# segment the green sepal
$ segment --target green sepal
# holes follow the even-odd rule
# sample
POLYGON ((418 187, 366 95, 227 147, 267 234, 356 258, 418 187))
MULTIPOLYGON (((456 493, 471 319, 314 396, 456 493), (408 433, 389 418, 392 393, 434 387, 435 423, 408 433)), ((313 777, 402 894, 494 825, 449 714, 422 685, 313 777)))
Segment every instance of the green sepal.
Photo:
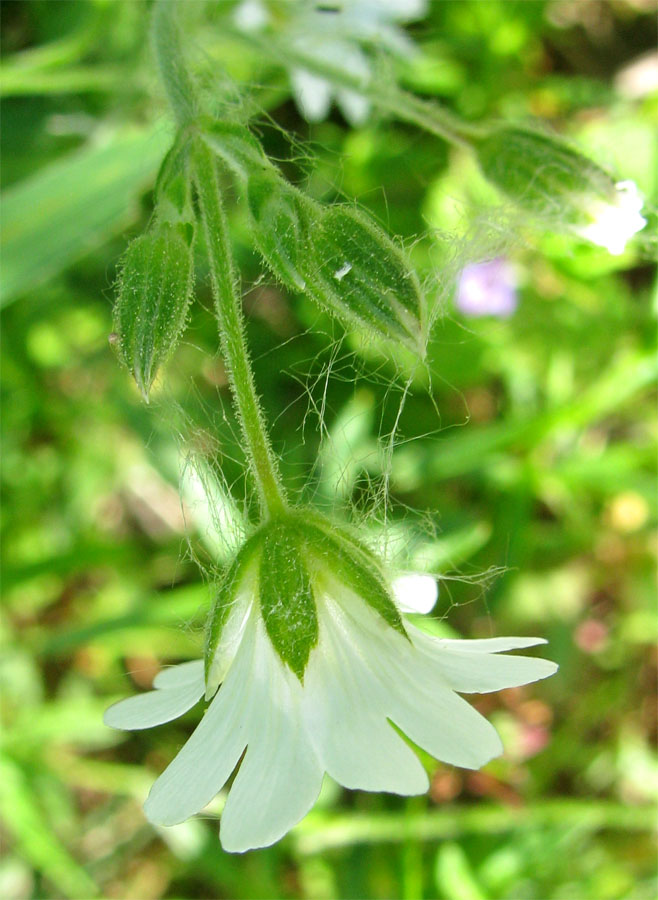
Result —
POLYGON ((242 179, 248 178, 255 172, 272 167, 257 139, 252 135, 246 126, 233 122, 204 119, 199 120, 198 125, 202 139, 213 152, 236 174, 242 179))
MULTIPOLYGON (((208 685, 216 655, 228 619, 251 567, 257 567, 259 555, 262 549, 263 536, 260 531, 244 543, 225 570, 217 588, 212 608, 206 622, 204 652, 204 662, 205 678, 208 685)), ((254 580, 254 591, 258 590, 256 580, 254 580)))
POLYGON ((415 351, 425 354, 425 299, 417 277, 401 249, 364 213, 352 207, 338 205, 325 208, 320 218, 309 231, 310 242, 303 273, 311 294, 319 303, 339 317, 373 331, 383 338, 402 342, 415 351))
POLYGON ((541 216, 574 225, 587 221, 587 206, 598 200, 611 202, 615 195, 615 181, 608 173, 564 140, 526 127, 501 125, 495 127, 485 136, 475 142, 477 159, 485 177, 520 206, 541 216))
POLYGON ((261 612, 269 638, 282 661, 288 665, 301 681, 312 649, 318 642, 318 619, 311 581, 307 566, 300 549, 300 541, 295 529, 289 527, 286 521, 272 523, 265 528, 260 566, 259 592, 261 612))
POLYGON ((303 291, 307 284, 300 270, 304 263, 310 229, 309 213, 315 205, 274 173, 266 172, 249 177, 247 185, 247 201, 252 223, 252 232, 258 250, 276 278, 292 290, 303 291))
POLYGON ((188 167, 190 140, 188 132, 181 132, 166 155, 160 167, 154 189, 155 212, 158 220, 177 224, 183 222, 188 223, 191 229, 194 219, 194 215, 191 199, 191 180, 188 167))
POLYGON ((306 547, 313 560, 313 569, 319 573, 328 572, 335 583, 342 583, 376 611, 388 625, 406 637, 406 632, 401 616, 393 599, 380 565, 374 554, 361 542, 356 539, 345 529, 330 522, 322 517, 305 512, 304 517, 298 524, 299 534, 304 536, 306 547))
POLYGON ((114 310, 114 328, 118 352, 122 361, 132 373, 139 389, 147 403, 150 389, 160 366, 174 349, 185 326, 192 291, 193 273, 193 230, 186 221, 175 224, 161 220, 130 244, 124 257, 119 282, 119 290, 114 310))

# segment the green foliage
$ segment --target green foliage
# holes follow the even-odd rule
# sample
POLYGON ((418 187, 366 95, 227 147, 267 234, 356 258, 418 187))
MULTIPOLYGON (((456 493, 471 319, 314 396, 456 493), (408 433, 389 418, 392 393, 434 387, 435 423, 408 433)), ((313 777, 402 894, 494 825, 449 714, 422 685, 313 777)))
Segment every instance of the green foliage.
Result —
POLYGON ((125 227, 134 216, 135 201, 153 178, 164 149, 162 128, 137 128, 133 126, 111 133, 99 144, 92 144, 58 160, 8 190, 3 197, 2 246, 3 272, 0 302, 5 305, 46 282, 125 227))

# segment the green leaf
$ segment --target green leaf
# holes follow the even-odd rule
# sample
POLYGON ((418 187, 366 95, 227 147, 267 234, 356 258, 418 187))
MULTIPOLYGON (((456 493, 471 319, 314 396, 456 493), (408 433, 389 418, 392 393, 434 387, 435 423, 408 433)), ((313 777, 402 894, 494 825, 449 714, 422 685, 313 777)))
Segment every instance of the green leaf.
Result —
POLYGON ((2 240, 3 275, 0 290, 0 307, 5 305, 50 279, 123 228, 136 216, 135 200, 153 178, 170 138, 161 126, 142 129, 131 128, 115 132, 101 143, 92 143, 59 160, 3 193, 2 240))
POLYGON ((311 651, 318 639, 318 620, 311 582, 304 558, 300 552, 300 542, 298 532, 286 523, 274 523, 268 527, 265 533, 260 568, 259 594, 262 614, 270 640, 281 658, 301 680, 311 651))

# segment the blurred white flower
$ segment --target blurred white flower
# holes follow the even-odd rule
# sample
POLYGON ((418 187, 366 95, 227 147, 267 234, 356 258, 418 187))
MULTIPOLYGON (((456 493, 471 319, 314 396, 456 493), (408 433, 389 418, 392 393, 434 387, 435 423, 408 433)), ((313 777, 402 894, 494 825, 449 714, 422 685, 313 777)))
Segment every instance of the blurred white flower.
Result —
MULTIPOLYGON (((516 637, 475 640, 442 640, 428 635, 406 622, 407 637, 387 624, 383 617, 342 583, 325 579, 324 592, 316 597, 319 634, 301 679, 281 660, 270 639, 250 580, 233 604, 205 684, 201 659, 165 670, 156 677, 153 691, 119 702, 106 711, 105 723, 120 729, 140 729, 167 722, 189 710, 203 695, 216 693, 195 732, 153 786, 145 805, 146 816, 157 825, 176 825, 203 809, 222 789, 244 754, 222 813, 220 836, 225 851, 241 852, 275 843, 309 811, 318 796, 325 772, 346 788, 410 795, 426 792, 429 779, 417 756, 391 726, 391 721, 419 747, 446 763, 476 770, 504 750, 495 728, 455 692, 480 693, 526 684, 552 675, 557 665, 539 658, 502 655, 504 651, 545 643, 542 639, 516 637)), ((421 597, 426 608, 437 585, 429 576, 405 575, 395 591, 408 599, 421 597)))
POLYGON ((435 578, 426 574, 414 573, 405 573, 394 579, 391 586, 394 597, 401 612, 427 614, 434 608, 438 597, 438 586, 435 578))
MULTIPOLYGON (((407 57, 416 52, 413 43, 396 24, 423 18, 427 12, 427 0, 339 0, 322 4, 314 0, 294 0, 283 7, 285 18, 277 17, 276 24, 292 47, 332 68, 342 70, 365 83, 372 75, 371 61, 363 46, 369 44, 385 49, 398 56, 407 57)), ((289 71, 294 96, 301 112, 310 122, 325 119, 334 98, 347 120, 354 125, 364 123, 370 108, 367 99, 355 91, 335 87, 326 79, 303 68, 292 66, 289 71)), ((275 23, 264 0, 243 0, 233 12, 235 26, 245 31, 257 31, 275 23)))
POLYGON ((594 201, 586 211, 591 220, 588 224, 576 227, 577 233, 594 244, 604 247, 613 255, 619 255, 623 253, 629 240, 646 225, 646 219, 640 214, 645 202, 634 181, 619 181, 615 186, 615 197, 611 203, 601 199, 594 201))

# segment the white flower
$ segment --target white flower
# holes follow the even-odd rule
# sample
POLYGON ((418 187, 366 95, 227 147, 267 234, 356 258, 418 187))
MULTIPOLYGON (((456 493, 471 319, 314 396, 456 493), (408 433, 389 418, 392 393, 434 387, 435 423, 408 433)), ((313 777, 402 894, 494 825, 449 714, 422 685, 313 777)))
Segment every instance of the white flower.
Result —
MULTIPOLYGON (((152 788, 144 808, 151 823, 176 825, 203 809, 224 786, 244 754, 221 817, 220 839, 225 850, 239 852, 275 843, 309 811, 318 796, 325 773, 347 788, 410 795, 426 792, 429 778, 415 753, 394 730, 390 720, 416 744, 441 761, 476 770, 504 750, 494 727, 456 693, 483 693, 533 682, 555 673, 557 665, 544 659, 502 655, 503 651, 545 643, 542 639, 515 637, 478 640, 442 640, 430 636, 405 622, 408 638, 388 624, 381 615, 338 580, 324 577, 322 593, 316 596, 319 636, 300 680, 281 659, 268 636, 252 580, 247 578, 233 603, 208 675, 208 694, 215 695, 196 730, 152 788)), ((106 712, 106 724, 123 729, 147 728, 182 715, 205 693, 203 663, 199 660, 164 670, 154 680, 154 691, 116 703, 106 712)), ((416 576, 415 589, 427 598, 432 593, 429 576, 416 576)), ((408 598, 415 586, 407 575, 402 590, 408 598)))
MULTIPOLYGON (((339 3, 318 4, 307 0, 298 0, 283 7, 284 16, 271 17, 264 0, 243 0, 233 12, 235 26, 245 31, 261 30, 275 21, 293 47, 305 55, 338 70, 342 69, 352 77, 367 83, 372 73, 370 59, 363 49, 362 44, 372 44, 401 56, 411 56, 415 51, 413 43, 394 23, 411 21, 424 17, 427 12, 427 0, 343 0, 339 3)), ((328 79, 294 65, 289 72, 295 99, 303 115, 310 121, 320 121, 326 117, 334 97, 347 120, 354 125, 363 124, 370 110, 368 100, 358 92, 333 86, 328 79)))
POLYGON ((643 207, 643 199, 634 181, 622 181, 615 184, 615 192, 614 201, 609 202, 598 198, 586 211, 592 222, 575 229, 579 235, 597 245, 604 247, 613 255, 619 255, 623 253, 629 240, 646 225, 646 219, 640 214, 643 207))
POLYGON ((399 610, 404 613, 415 613, 428 614, 434 607, 438 597, 438 587, 436 579, 424 574, 410 572, 400 575, 394 579, 391 588, 399 610))

